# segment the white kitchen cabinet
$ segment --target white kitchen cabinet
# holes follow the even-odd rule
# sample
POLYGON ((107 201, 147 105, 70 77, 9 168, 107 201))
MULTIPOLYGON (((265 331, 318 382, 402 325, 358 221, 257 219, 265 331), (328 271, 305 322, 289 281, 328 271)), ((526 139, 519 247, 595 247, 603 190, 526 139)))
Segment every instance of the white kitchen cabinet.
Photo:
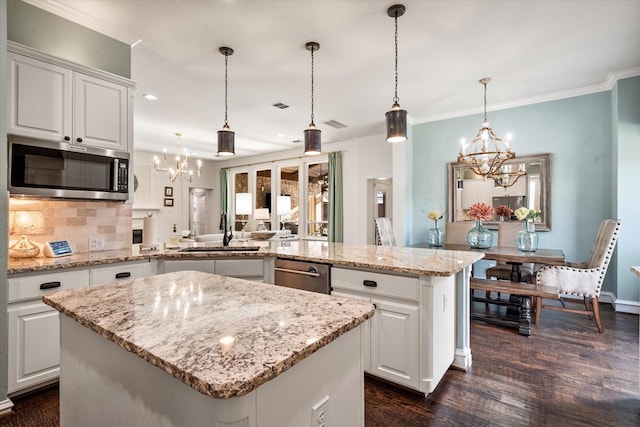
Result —
POLYGON ((111 283, 148 276, 154 275, 157 273, 156 260, 143 260, 145 261, 125 262, 117 263, 112 265, 101 267, 92 267, 90 270, 90 285, 97 285, 111 283))
POLYGON ((464 188, 462 200, 462 209, 469 209, 471 205, 480 202, 487 204, 488 206, 492 206, 492 202, 494 183, 492 179, 486 178, 488 179, 475 179, 469 180, 467 179, 463 180, 463 188, 464 188))
POLYGON ((369 345, 364 338, 361 345, 369 347, 369 352, 364 351, 366 371, 371 374, 427 394, 432 392, 453 362, 455 353, 455 277, 412 276, 398 275, 337 267, 331 269, 332 295, 350 297, 369 300, 376 308, 374 317, 370 321, 369 330, 363 329, 363 334, 368 334, 369 345))
POLYGON ((189 270, 198 271, 209 273, 214 273, 214 260, 208 259, 193 259, 187 260, 165 259, 159 261, 158 268, 158 273, 166 273, 189 270))
POLYGON ((72 137, 72 71, 65 68, 28 57, 9 52, 7 58, 10 94, 10 99, 8 125, 8 133, 60 141, 64 141, 65 136, 72 137))
POLYGON ((74 123, 74 137, 82 139, 82 144, 124 151, 128 149, 127 139, 128 125, 128 92, 126 87, 87 75, 74 73, 74 104, 75 108, 74 123))
POLYGON ((376 313, 371 322, 371 370, 372 374, 415 389, 418 387, 418 308, 416 303, 411 305, 391 300, 379 298, 372 298, 371 301, 376 308, 376 313))
POLYGON ((129 80, 71 63, 16 44, 9 44, 8 61, 8 70, 10 94, 8 133, 62 142, 107 148, 127 152, 132 128, 132 109, 133 85, 129 80))
MULTIPOLYGON (((361 324, 361 345, 363 361, 363 367, 365 372, 370 373, 371 371, 371 325, 372 321, 368 321, 361 324)), ((367 296, 359 295, 355 293, 336 291, 332 291, 330 295, 335 296, 357 299, 369 302, 372 300, 367 296)))
POLYGON ((60 352, 59 337, 59 323, 58 312, 41 301, 42 295, 59 290, 86 287, 89 283, 89 274, 87 270, 73 270, 48 273, 10 275, 8 281, 8 303, 7 307, 8 327, 8 393, 15 393, 56 379, 59 375, 60 352))

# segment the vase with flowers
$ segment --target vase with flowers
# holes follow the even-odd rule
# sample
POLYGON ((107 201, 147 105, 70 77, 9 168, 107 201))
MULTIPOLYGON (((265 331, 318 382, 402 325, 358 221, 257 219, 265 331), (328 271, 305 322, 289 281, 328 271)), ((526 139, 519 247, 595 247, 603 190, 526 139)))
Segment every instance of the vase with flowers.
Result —
POLYGON ((512 209, 505 205, 499 205, 499 206, 495 208, 495 214, 498 215, 499 219, 500 222, 509 221, 510 218, 513 213, 512 209))
POLYGON ((475 249, 486 249, 492 246, 493 242, 493 234, 483 226, 482 221, 486 221, 490 219, 493 213, 493 208, 483 203, 479 202, 471 206, 468 212, 469 217, 475 220, 476 224, 467 234, 467 241, 470 248, 475 249))
POLYGON ((442 247, 444 243, 444 231, 438 227, 438 220, 442 219, 443 217, 442 213, 437 210, 431 210, 428 214, 428 218, 434 221, 435 227, 427 230, 427 242, 430 247, 442 247))
POLYGON ((522 207, 515 210, 514 214, 517 219, 524 222, 524 229, 519 231, 516 235, 516 245, 519 250, 525 252, 535 252, 538 247, 538 234, 535 232, 534 219, 540 216, 541 212, 534 209, 529 209, 525 207, 522 207))

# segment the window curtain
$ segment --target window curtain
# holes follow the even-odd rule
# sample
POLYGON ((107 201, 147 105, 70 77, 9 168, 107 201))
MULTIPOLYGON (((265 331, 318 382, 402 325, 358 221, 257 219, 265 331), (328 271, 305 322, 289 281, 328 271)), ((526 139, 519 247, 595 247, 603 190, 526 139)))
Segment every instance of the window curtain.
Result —
POLYGON ((230 173, 228 169, 220 169, 220 213, 225 212, 229 215, 229 199, 230 177, 230 173))
POLYGON ((343 188, 342 165, 342 159, 341 152, 333 152, 328 155, 329 164, 328 183, 329 187, 328 220, 328 242, 343 242, 343 188))

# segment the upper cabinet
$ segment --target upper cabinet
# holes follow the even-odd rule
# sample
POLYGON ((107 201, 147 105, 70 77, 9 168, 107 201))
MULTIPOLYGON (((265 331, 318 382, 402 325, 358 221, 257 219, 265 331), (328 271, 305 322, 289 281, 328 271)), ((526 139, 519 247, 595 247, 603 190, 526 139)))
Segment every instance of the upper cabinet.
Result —
MULTIPOLYGON (((134 85, 127 79, 79 66, 35 52, 15 52, 10 50, 8 54, 8 74, 10 81, 10 104, 8 110, 8 133, 57 141, 66 141, 74 144, 94 146, 122 151, 129 151, 129 142, 132 138, 133 89, 134 85)), ((29 50, 27 48, 10 45, 10 49, 29 50)))

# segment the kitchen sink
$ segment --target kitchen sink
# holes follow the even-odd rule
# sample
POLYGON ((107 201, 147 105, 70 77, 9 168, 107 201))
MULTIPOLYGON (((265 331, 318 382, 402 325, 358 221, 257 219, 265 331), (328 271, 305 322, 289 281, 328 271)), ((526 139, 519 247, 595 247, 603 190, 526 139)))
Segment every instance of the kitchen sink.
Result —
POLYGON ((201 247, 190 247, 184 248, 179 250, 179 252, 211 252, 234 251, 258 251, 260 248, 260 246, 210 246, 206 247, 205 245, 201 247))

